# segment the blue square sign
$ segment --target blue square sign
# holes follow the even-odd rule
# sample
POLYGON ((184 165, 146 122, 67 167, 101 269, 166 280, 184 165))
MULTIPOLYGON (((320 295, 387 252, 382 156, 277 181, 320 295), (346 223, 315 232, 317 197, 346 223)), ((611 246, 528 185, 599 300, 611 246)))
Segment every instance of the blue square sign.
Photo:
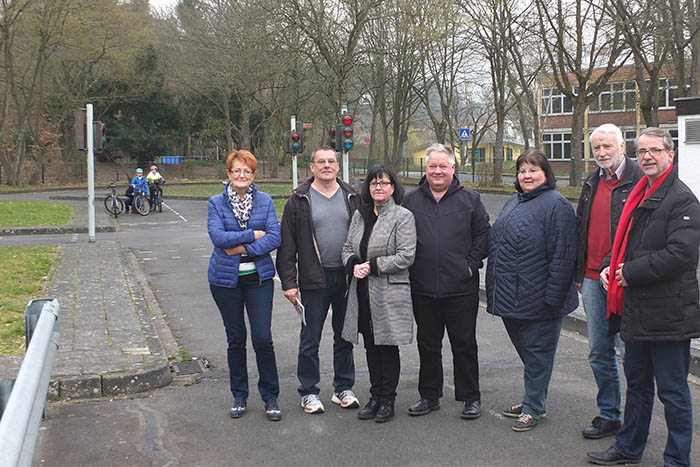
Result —
POLYGON ((460 128, 459 133, 459 140, 469 140, 470 138, 470 129, 468 128, 460 128))

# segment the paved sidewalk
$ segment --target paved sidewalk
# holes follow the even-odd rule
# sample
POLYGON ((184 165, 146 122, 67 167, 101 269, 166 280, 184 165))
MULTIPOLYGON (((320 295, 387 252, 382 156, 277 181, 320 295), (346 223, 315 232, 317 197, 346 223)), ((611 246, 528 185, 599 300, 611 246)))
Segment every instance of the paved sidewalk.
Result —
MULTIPOLYGON (((135 268, 139 267, 131 254, 114 242, 103 241, 94 243, 69 243, 59 246, 57 266, 45 295, 59 300, 61 307, 60 323, 61 339, 54 366, 49 394, 53 398, 88 398, 140 392, 167 385, 171 379, 167 353, 163 347, 159 333, 170 334, 162 322, 162 313, 150 291, 141 288, 148 285, 135 268)), ((0 378, 15 378, 21 358, 5 357, 0 360, 0 378)), ((163 335, 164 339, 174 342, 171 335, 163 335)))

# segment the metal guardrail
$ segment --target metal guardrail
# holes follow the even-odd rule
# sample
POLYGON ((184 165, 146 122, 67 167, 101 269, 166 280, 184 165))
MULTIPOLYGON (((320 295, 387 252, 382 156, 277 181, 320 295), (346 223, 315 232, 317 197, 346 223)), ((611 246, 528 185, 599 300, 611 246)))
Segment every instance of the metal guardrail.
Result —
POLYGON ((0 388, 0 398, 11 388, 6 404, 0 399, 0 450, 3 466, 31 466, 42 416, 45 411, 48 387, 56 353, 60 340, 60 328, 59 324, 60 306, 57 299, 37 299, 29 302, 25 314, 25 327, 27 339, 27 348, 23 362, 13 386, 5 381, 0 388))

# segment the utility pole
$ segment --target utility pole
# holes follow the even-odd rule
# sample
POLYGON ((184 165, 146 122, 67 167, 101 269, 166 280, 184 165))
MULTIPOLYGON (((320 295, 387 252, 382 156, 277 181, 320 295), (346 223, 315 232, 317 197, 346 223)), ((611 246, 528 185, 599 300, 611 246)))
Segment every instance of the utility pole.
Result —
MULTIPOLYGON (((349 151, 343 147, 343 179, 346 183, 350 183, 349 176, 349 151)), ((342 115, 348 112, 347 105, 342 105, 341 110, 341 115, 342 115)))
MULTIPOLYGON (((293 185, 293 189, 296 189, 298 185, 298 173, 297 160, 297 156, 296 152, 292 152, 292 171, 293 185)), ((291 132, 296 132, 296 116, 292 114, 291 119, 291 132)))
POLYGON ((86 143, 87 151, 87 165, 88 187, 88 223, 89 243, 95 243, 95 220, 94 199, 95 195, 94 186, 94 145, 93 110, 93 105, 89 103, 86 106, 86 129, 87 139, 86 143))

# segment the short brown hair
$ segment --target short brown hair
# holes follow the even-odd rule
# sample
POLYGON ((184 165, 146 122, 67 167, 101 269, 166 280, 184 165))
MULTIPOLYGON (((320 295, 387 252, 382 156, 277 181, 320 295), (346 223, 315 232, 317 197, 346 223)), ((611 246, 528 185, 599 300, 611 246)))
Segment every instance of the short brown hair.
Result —
POLYGON ((227 171, 231 171, 234 161, 239 160, 255 173, 257 168, 257 161, 254 155, 250 152, 246 150, 234 150, 227 156, 226 163, 227 171))

